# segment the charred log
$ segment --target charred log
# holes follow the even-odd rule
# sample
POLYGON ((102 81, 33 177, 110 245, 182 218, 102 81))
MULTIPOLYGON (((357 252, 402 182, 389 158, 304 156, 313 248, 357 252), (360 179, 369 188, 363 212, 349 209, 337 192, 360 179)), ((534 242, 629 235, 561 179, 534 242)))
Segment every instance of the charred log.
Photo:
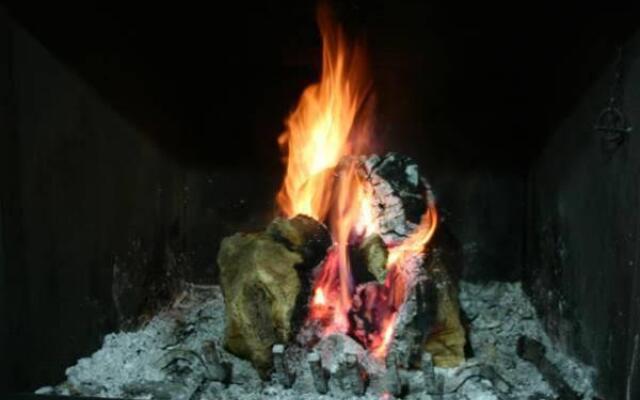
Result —
POLYGON ((425 180, 419 173, 418 165, 409 157, 393 153, 389 153, 381 157, 373 154, 362 162, 362 174, 365 180, 369 182, 375 199, 375 206, 381 236, 387 244, 399 242, 408 237, 419 223, 422 216, 427 208, 429 188, 425 180))
POLYGON ((325 225, 306 215, 298 215, 292 219, 280 218, 275 218, 267 228, 266 233, 276 241, 282 243, 290 250, 301 255, 304 262, 298 267, 302 269, 311 269, 315 267, 325 258, 327 250, 332 245, 332 239, 325 225))

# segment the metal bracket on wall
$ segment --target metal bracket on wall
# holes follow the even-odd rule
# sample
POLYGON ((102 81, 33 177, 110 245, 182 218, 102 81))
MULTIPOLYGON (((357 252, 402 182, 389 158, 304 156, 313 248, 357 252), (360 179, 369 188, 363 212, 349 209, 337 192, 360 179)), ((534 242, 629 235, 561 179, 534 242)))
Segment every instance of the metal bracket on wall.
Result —
POLYGON ((604 152, 610 154, 617 150, 625 141, 632 128, 622 110, 623 106, 622 102, 623 94, 623 50, 620 45, 617 50, 617 56, 614 79, 610 87, 610 93, 607 105, 599 114, 594 125, 594 130, 601 135, 602 148, 604 152))
POLYGON ((599 115, 595 124, 594 129, 601 134, 601 139, 604 152, 611 153, 621 146, 626 139, 627 135, 632 131, 632 127, 628 123, 626 118, 620 109, 610 104, 599 115))

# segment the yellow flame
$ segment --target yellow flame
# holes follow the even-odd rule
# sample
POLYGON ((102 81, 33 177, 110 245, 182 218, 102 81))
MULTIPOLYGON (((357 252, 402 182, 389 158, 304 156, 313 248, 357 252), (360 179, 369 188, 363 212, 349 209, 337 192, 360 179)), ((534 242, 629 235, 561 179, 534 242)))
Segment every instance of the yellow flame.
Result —
POLYGON ((357 45, 350 47, 341 28, 334 24, 327 8, 319 8, 318 19, 323 45, 322 70, 320 82, 307 87, 304 91, 297 106, 286 121, 287 130, 281 135, 278 141, 288 154, 285 180, 277 198, 280 208, 284 214, 290 217, 300 214, 306 214, 318 220, 324 220, 330 207, 333 178, 330 172, 344 156, 351 154, 367 142, 366 137, 368 133, 366 129, 353 129, 356 116, 363 103, 368 85, 364 65, 363 50, 357 45))

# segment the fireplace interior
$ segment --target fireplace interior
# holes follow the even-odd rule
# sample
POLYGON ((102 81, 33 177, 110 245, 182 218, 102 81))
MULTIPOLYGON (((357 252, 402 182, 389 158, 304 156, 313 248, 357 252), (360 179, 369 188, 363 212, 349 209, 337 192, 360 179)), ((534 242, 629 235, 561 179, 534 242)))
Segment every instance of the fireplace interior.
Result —
POLYGON ((393 4, 377 1, 289 1, 215 5, 215 10, 178 4, 146 6, 33 4, 6 0, 0 7, 0 384, 0 394, 22 398, 263 399, 640 399, 640 155, 640 90, 640 14, 629 7, 508 8, 479 4, 465 8, 439 2, 393 4))

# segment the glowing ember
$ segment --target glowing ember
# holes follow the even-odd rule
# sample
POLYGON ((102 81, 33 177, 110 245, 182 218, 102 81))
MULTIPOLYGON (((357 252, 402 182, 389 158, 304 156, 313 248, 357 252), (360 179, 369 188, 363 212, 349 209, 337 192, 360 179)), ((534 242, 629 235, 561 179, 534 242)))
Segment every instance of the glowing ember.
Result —
POLYGON ((314 297, 312 303, 314 305, 319 305, 317 306, 325 305, 326 303, 326 297, 325 299, 324 293, 321 287, 318 287, 315 291, 314 297))
POLYGON ((395 318, 396 320, 397 313, 394 313, 384 320, 382 326, 382 334, 379 339, 377 343, 372 344, 371 351, 372 349, 372 354, 376 357, 381 358, 385 356, 389 345, 393 337, 395 318))
POLYGON ((373 195, 368 183, 359 174, 360 161, 356 155, 367 153, 369 148, 372 119, 366 111, 365 98, 369 88, 369 81, 365 72, 362 46, 348 43, 342 29, 333 23, 328 9, 321 8, 318 14, 323 46, 322 71, 320 82, 305 89, 296 108, 286 121, 287 130, 278 141, 287 154, 285 179, 277 198, 282 213, 289 217, 303 213, 327 224, 335 241, 315 279, 308 320, 321 327, 322 336, 337 332, 348 333, 359 338, 376 357, 384 357, 393 338, 397 314, 405 300, 410 278, 406 276, 403 266, 409 259, 420 256, 436 228, 437 215, 432 198, 419 225, 408 239, 390 246, 387 266, 388 272, 385 284, 373 283, 368 286, 369 296, 365 301, 354 292, 348 247, 358 245, 368 235, 379 232, 373 195), (349 318, 356 312, 362 312, 366 327, 355 328, 349 318))

